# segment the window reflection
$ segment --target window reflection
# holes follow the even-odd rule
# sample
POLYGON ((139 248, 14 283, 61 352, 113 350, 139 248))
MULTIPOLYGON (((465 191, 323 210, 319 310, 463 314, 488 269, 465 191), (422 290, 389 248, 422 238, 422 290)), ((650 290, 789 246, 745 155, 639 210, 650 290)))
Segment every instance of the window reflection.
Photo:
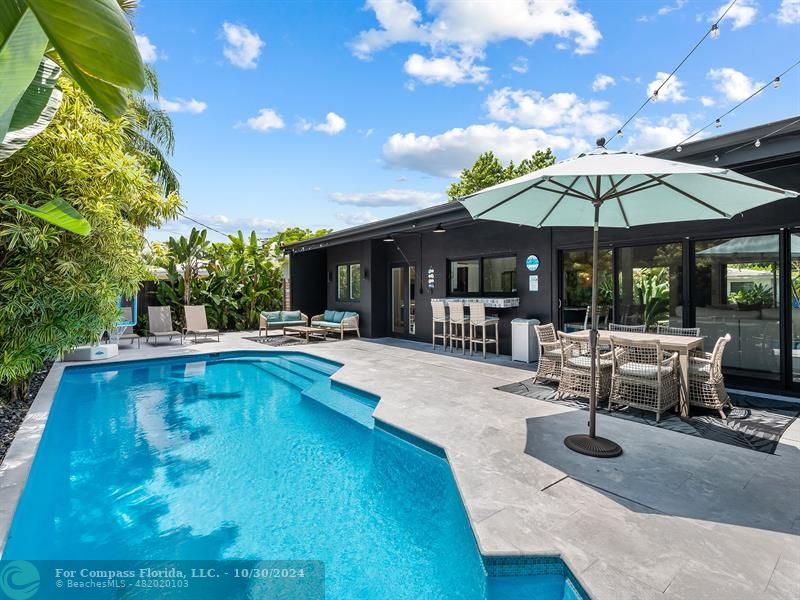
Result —
MULTIPOLYGON (((592 279, 592 250, 568 250, 563 252, 562 257, 563 264, 562 299, 562 327, 566 332, 587 329, 590 324, 587 315, 587 307, 591 305, 592 279)), ((600 250, 598 269, 598 325, 600 329, 606 329, 613 297, 612 260, 612 254, 610 250, 600 250)))
POLYGON ((621 248, 617 250, 617 262, 618 292, 617 305, 619 314, 614 322, 629 325, 645 325, 649 329, 654 329, 660 324, 679 327, 683 325, 682 247, 680 243, 663 244, 621 248))
POLYGON ((780 308, 779 235, 766 235, 702 241, 695 244, 695 288, 693 294, 696 324, 706 339, 706 346, 711 348, 718 338, 729 332, 732 339, 723 357, 723 364, 729 372, 752 377, 778 379, 780 371, 780 308))

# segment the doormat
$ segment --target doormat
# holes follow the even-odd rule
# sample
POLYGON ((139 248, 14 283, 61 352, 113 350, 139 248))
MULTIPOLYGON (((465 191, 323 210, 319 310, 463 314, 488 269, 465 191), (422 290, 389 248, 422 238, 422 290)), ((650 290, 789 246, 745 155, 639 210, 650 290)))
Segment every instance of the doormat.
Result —
MULTIPOLYGON (((734 407, 749 409, 750 415, 743 419, 721 419, 718 412, 691 406, 692 416, 682 417, 672 411, 662 414, 661 421, 657 423, 655 413, 630 407, 617 407, 609 413, 604 403, 598 410, 611 416, 694 436, 770 454, 774 454, 781 437, 794 420, 800 415, 800 404, 756 397, 744 394, 729 393, 734 407)), ((588 400, 574 396, 556 397, 557 385, 543 382, 534 383, 531 378, 520 382, 497 387, 498 390, 583 410, 588 410, 588 400)))

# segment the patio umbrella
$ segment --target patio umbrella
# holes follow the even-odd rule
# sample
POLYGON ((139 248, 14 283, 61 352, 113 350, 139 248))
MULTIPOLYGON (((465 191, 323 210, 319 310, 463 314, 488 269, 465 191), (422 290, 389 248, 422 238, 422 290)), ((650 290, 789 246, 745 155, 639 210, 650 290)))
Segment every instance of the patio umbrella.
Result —
MULTIPOLYGON (((627 227, 668 222, 728 218, 747 210, 790 196, 797 197, 797 193, 772 186, 723 168, 714 168, 620 152, 609 152, 604 148, 605 140, 600 138, 596 150, 464 197, 460 200, 474 219, 484 219, 533 226, 593 226, 593 246, 590 357, 592 381, 596 381, 597 355, 597 276, 600 227, 627 227)), ((570 449, 590 456, 611 457, 621 454, 622 448, 614 442, 596 435, 596 388, 592 384, 589 402, 589 434, 567 436, 565 443, 570 449)))

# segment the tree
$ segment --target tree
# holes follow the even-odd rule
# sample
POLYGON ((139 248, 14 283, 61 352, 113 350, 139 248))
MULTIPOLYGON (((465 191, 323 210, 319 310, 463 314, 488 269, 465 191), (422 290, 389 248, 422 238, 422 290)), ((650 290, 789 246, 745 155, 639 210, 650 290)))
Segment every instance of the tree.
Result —
MULTIPOLYGON (((132 11, 137 5, 136 0, 95 0, 91 2, 74 2, 70 0, 4 0, 0 5, 0 154, 0 161, 8 158, 45 129, 54 117, 62 100, 62 93, 57 84, 62 72, 72 78, 92 99, 97 107, 110 118, 119 118, 128 108, 126 89, 141 91, 145 84, 144 67, 129 23, 123 10, 132 11)), ((89 235, 89 222, 60 197, 53 198, 39 208, 0 197, 0 205, 15 208, 80 235, 89 235)))
POLYGON ((141 256, 145 229, 177 216, 182 204, 176 193, 165 196, 147 169, 141 154, 127 151, 123 119, 110 121, 96 109, 90 99, 69 80, 61 79, 64 95, 61 107, 52 124, 9 159, 0 162, 0 196, 30 203, 57 195, 77 208, 92 225, 90 234, 81 238, 21 212, 0 206, 0 383, 22 384, 44 362, 81 343, 97 341, 101 333, 117 322, 117 294, 134 295, 142 279, 150 277, 141 256))
POLYGON ((524 159, 516 166, 512 160, 506 168, 491 150, 480 155, 471 168, 462 170, 458 182, 451 184, 448 190, 448 196, 453 201, 486 188, 540 169, 550 166, 556 162, 556 158, 549 148, 544 151, 538 150, 529 158, 524 159))
POLYGON ((196 278, 200 267, 200 262, 204 257, 207 246, 207 229, 199 230, 192 228, 189 237, 170 238, 167 243, 167 248, 174 263, 181 266, 183 271, 183 299, 184 305, 190 305, 192 297, 192 284, 196 278))

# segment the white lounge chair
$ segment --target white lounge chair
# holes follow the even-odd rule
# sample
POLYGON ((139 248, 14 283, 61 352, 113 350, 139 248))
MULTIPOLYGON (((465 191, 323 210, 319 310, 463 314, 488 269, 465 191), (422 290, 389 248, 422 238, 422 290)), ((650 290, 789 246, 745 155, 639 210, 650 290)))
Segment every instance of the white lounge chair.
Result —
POLYGON ((186 327, 185 328, 185 335, 193 334, 196 343, 197 341, 197 336, 200 335, 207 337, 210 335, 216 335, 218 342, 220 334, 218 330, 208 327, 205 306, 200 305, 196 306, 184 306, 186 327))
POLYGON ((156 346, 160 337, 168 337, 170 341, 175 337, 179 338, 182 345, 184 336, 178 331, 174 330, 171 314, 170 307, 166 306, 148 306, 148 332, 146 340, 148 343, 151 336, 155 339, 156 346))

